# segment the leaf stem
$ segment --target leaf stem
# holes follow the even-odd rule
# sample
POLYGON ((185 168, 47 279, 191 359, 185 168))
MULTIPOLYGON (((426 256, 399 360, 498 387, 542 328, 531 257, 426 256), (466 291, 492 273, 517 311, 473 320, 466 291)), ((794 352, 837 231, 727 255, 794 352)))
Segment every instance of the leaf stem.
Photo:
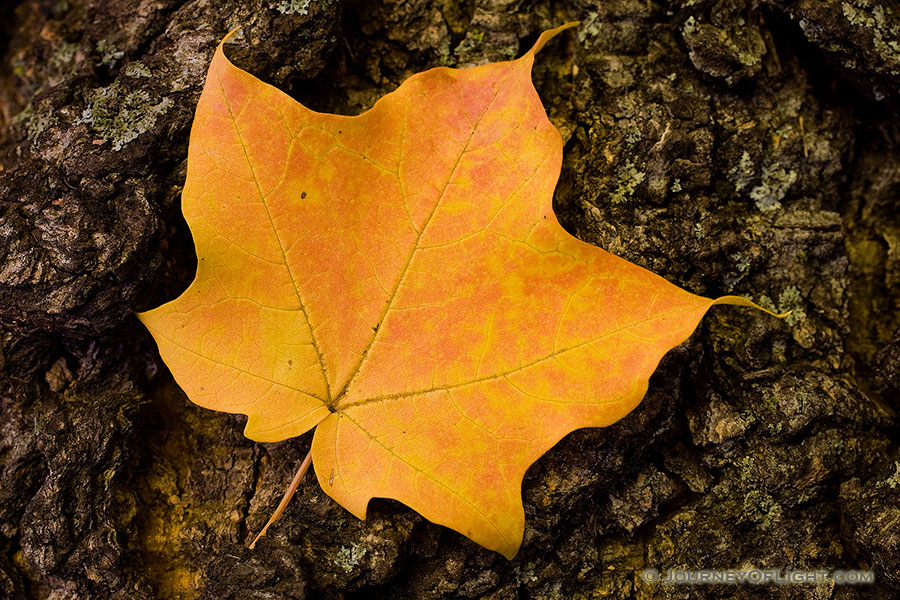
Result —
POLYGON ((310 467, 312 459, 312 449, 310 449, 297 471, 289 486, 277 507, 261 531, 254 539, 249 546, 250 549, 254 549, 259 539, 264 537, 269 527, 281 517, 290 501, 294 495, 298 487, 300 482, 310 467))

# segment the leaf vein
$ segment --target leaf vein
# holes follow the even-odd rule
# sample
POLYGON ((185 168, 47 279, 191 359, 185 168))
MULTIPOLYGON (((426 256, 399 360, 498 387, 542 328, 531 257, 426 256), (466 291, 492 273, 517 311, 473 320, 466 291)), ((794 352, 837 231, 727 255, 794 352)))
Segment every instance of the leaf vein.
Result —
POLYGON ((235 116, 233 112, 219 72, 218 81, 221 92, 241 146, 251 172, 264 209, 269 220, 284 261, 285 267, 294 289, 302 312, 308 327, 313 345, 318 356, 327 396, 330 402, 332 397, 325 363, 314 333, 310 319, 286 256, 284 246, 266 201, 266 196, 262 191, 246 146, 235 116))

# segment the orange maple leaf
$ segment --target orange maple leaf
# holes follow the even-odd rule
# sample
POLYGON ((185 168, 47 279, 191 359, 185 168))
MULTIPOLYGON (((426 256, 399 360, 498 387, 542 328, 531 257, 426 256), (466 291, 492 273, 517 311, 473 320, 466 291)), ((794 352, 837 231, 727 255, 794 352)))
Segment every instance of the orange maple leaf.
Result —
POLYGON ((551 207, 561 165, 562 139, 547 117, 530 79, 535 52, 569 24, 543 33, 533 48, 517 60, 464 69, 437 68, 412 76, 362 115, 350 117, 316 113, 228 62, 220 45, 213 58, 192 128, 182 205, 199 257, 196 279, 178 299, 139 316, 158 342, 160 354, 189 398, 203 407, 248 415, 245 436, 264 443, 298 436, 316 427, 310 456, 325 493, 363 520, 371 497, 395 498, 425 516, 511 558, 518 552, 525 526, 520 484, 527 468, 572 429, 611 425, 637 406, 662 355, 688 337, 711 304, 752 304, 735 296, 711 300, 688 293, 645 270, 573 237, 560 226, 551 207))

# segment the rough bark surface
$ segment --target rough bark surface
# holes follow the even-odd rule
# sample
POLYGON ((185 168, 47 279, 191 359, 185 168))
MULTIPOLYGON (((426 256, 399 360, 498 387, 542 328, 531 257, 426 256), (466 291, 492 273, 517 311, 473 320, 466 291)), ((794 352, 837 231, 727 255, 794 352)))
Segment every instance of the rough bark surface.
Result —
POLYGON ((384 0, 104 0, 24 0, 0 7, 0 597, 13 599, 592 598, 882 598, 900 595, 900 472, 896 440, 900 379, 900 167, 900 6, 889 0, 384 0), (392 502, 375 501, 367 521, 357 521, 307 480, 283 518, 252 552, 245 545, 265 521, 309 445, 308 437, 265 446, 243 439, 241 418, 198 409, 186 400, 159 359, 152 340, 131 314, 176 296, 189 283, 194 266, 189 233, 177 210, 191 118, 214 46, 233 27, 243 32, 226 51, 238 64, 316 109, 357 114, 413 73, 435 65, 460 66, 514 57, 544 29, 576 18, 583 26, 542 52, 534 74, 539 91, 567 145, 556 207, 569 231, 703 295, 741 294, 792 316, 780 321, 747 311, 716 309, 687 344, 667 355, 640 409, 612 428, 575 431, 531 468, 522 487, 528 524, 522 551, 510 562, 392 502), (642 581, 643 568, 872 569, 876 584, 715 587, 667 586, 642 581))

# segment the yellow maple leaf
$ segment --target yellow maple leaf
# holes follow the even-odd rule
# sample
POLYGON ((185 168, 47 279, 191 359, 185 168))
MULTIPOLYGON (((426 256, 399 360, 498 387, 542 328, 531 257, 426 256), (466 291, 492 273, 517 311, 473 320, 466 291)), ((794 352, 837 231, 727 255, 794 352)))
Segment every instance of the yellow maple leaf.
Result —
POLYGON ((562 137, 549 121, 530 79, 535 52, 569 24, 546 32, 521 59, 465 69, 436 68, 413 76, 362 115, 349 117, 314 112, 230 63, 219 45, 193 122, 182 208, 193 235, 199 260, 195 281, 178 299, 139 316, 157 341, 161 355, 190 399, 203 407, 248 415, 245 434, 256 441, 278 441, 315 429, 310 456, 323 491, 361 519, 372 497, 396 498, 425 516, 511 558, 517 553, 525 527, 520 485, 527 467, 574 428, 609 426, 629 413, 644 397, 649 377, 667 351, 687 338, 711 304, 752 304, 741 298, 706 299, 682 290, 650 272, 573 237, 559 225, 551 206, 562 158, 562 137))

